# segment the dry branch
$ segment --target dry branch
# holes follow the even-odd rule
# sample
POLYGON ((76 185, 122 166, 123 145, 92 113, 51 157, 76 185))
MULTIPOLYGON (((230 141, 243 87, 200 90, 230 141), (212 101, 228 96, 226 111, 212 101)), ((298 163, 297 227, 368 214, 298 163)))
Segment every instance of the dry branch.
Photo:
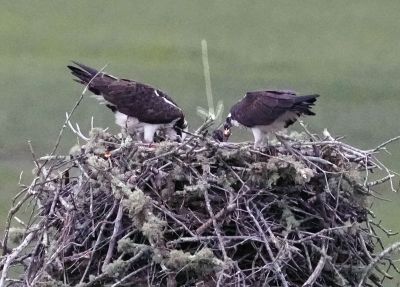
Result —
POLYGON ((79 127, 71 125, 67 116, 67 124, 86 144, 71 149, 71 155, 51 155, 34 159, 38 166, 37 178, 18 195, 8 217, 3 245, 1 284, 20 286, 36 286, 40 284, 67 286, 192 286, 305 286, 372 286, 382 286, 382 279, 391 278, 390 271, 396 269, 387 252, 379 253, 381 241, 375 229, 385 229, 369 215, 368 198, 374 195, 374 188, 386 183, 392 186, 396 174, 383 165, 376 157, 390 140, 376 148, 362 150, 333 138, 328 132, 321 136, 308 132, 295 136, 278 136, 279 142, 266 151, 254 150, 249 143, 218 143, 210 139, 205 133, 189 135, 183 143, 163 142, 148 146, 99 129, 92 129, 89 136, 84 136, 79 127), (36 207, 31 220, 23 224, 24 230, 18 237, 11 227, 14 221, 21 226, 18 216, 33 202, 36 207), (11 277, 10 267, 19 267, 22 272, 18 278, 11 277), (368 178, 372 170, 382 170, 379 178, 368 178), (16 244, 10 241, 16 238, 20 241, 16 244))

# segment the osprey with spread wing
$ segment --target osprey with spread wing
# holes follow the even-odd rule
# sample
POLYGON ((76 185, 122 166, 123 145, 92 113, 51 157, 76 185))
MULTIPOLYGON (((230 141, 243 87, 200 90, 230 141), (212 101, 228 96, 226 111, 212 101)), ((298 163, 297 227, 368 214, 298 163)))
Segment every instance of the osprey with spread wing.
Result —
POLYGON ((275 132, 288 127, 295 122, 302 115, 316 115, 310 110, 319 95, 311 95, 297 96, 295 92, 289 91, 282 91, 268 90, 266 91, 256 91, 246 93, 245 97, 237 103, 231 108, 230 113, 226 119, 224 135, 228 137, 232 126, 243 126, 251 129, 254 136, 254 147, 261 147, 267 134, 275 132))
POLYGON ((120 79, 108 74, 101 72, 77 62, 72 62, 77 66, 68 66, 72 74, 77 77, 76 81, 84 85, 88 85, 88 89, 115 114, 115 120, 117 125, 130 134, 139 134, 143 133, 143 138, 144 142, 153 143, 155 133, 159 130, 165 130, 167 138, 174 140, 181 140, 186 135, 182 132, 187 129, 187 126, 182 109, 166 94, 160 90, 144 84, 128 79, 120 79))

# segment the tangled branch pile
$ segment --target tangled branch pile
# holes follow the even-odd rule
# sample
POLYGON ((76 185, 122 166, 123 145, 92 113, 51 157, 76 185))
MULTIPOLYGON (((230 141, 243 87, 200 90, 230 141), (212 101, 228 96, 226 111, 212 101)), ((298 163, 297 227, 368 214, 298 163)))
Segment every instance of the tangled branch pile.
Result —
POLYGON ((191 135, 183 143, 163 142, 149 146, 112 135, 100 129, 93 129, 87 142, 72 149, 70 155, 45 157, 36 160, 38 177, 16 197, 14 206, 10 211, 3 243, 2 272, 1 283, 19 286, 258 286, 362 286, 382 286, 383 279, 392 277, 387 273, 390 268, 396 268, 388 256, 378 256, 380 225, 370 220, 367 198, 373 194, 372 188, 386 181, 392 183, 393 173, 376 160, 375 154, 389 142, 371 150, 361 150, 333 138, 327 132, 323 137, 307 133, 295 137, 279 136, 279 142, 265 151, 255 150, 248 144, 224 144, 215 142, 205 135, 191 135), (35 211, 27 222, 23 222, 17 215, 33 202, 35 211), (388 173, 382 179, 370 182, 366 176, 377 167, 388 173), (12 266, 19 266, 22 276, 12 279, 9 271, 12 266), (23 228, 10 228, 13 219, 23 228), (10 238, 17 241, 14 250, 10 238))

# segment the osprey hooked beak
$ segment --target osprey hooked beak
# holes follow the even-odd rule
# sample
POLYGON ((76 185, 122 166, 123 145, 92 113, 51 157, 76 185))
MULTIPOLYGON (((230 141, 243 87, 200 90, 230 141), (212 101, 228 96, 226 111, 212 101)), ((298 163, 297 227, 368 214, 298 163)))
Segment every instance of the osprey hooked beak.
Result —
POLYGON ((177 121, 177 122, 173 127, 176 133, 176 137, 179 143, 180 142, 181 142, 186 138, 188 130, 188 125, 187 121, 183 118, 182 118, 177 121))
POLYGON ((224 128, 223 137, 223 141, 226 142, 228 140, 232 133, 230 128, 224 128))
POLYGON ((227 122, 224 125, 223 137, 223 141, 226 142, 228 140, 232 133, 231 130, 231 124, 227 122))
POLYGON ((225 124, 222 130, 222 128, 217 129, 212 132, 212 138, 217 141, 220 142, 227 142, 231 134, 231 132, 230 125, 226 123, 225 124))

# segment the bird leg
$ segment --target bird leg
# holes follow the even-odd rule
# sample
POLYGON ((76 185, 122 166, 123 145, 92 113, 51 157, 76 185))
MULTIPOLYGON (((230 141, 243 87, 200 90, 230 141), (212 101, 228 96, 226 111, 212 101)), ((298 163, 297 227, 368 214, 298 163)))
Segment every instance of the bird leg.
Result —
POLYGON ((129 136, 130 136, 126 128, 121 128, 121 145, 125 145, 129 136))
POLYGON ((154 135, 157 130, 158 130, 160 126, 156 124, 146 124, 144 127, 144 142, 147 143, 153 143, 154 139, 154 135))
POLYGON ((258 149, 259 148, 261 149, 264 145, 265 134, 260 128, 254 127, 252 130, 254 138, 254 149, 258 149))
POLYGON ((259 149, 261 152, 266 153, 270 155, 272 155, 276 154, 276 149, 272 146, 269 145, 267 134, 260 129, 261 128, 253 127, 252 130, 254 137, 254 149, 259 149))
POLYGON ((266 146, 264 146, 264 152, 272 156, 276 156, 278 152, 276 147, 272 145, 269 145, 268 141, 268 137, 266 137, 266 146))

